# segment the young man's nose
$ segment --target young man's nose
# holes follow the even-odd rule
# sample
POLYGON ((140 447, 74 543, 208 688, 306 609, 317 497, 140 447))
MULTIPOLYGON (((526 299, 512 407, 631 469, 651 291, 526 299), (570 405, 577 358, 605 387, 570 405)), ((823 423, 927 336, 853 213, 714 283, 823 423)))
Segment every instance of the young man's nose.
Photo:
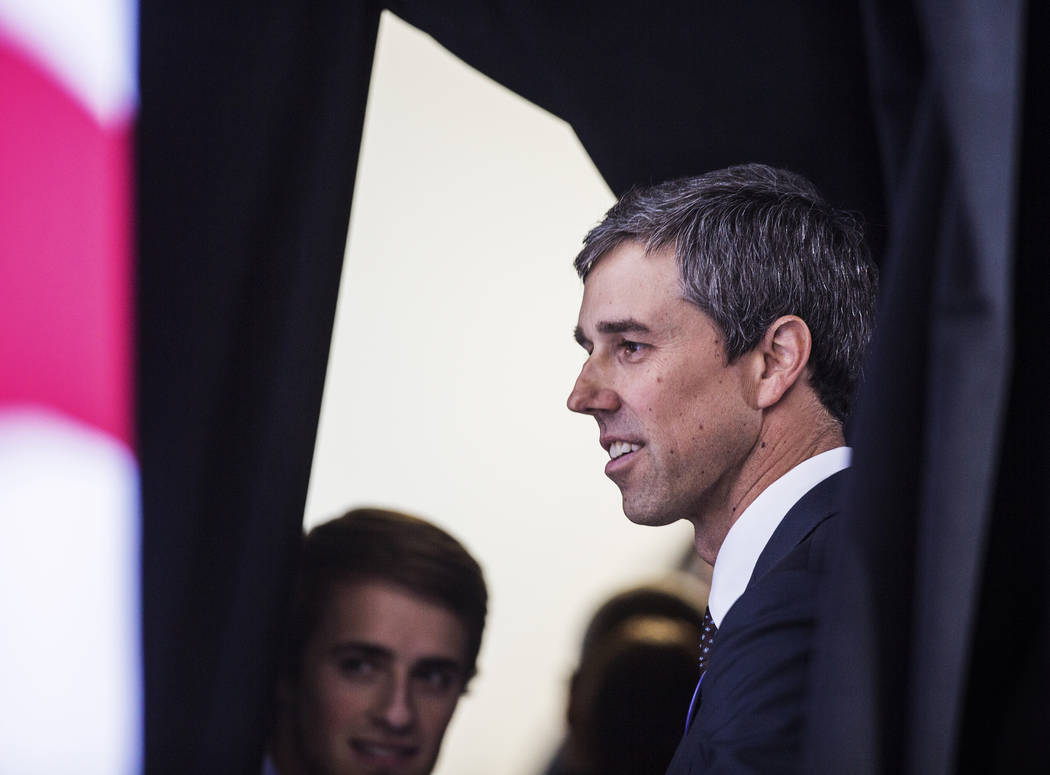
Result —
POLYGON ((415 722, 416 716, 410 681, 408 677, 393 676, 379 695, 374 710, 375 715, 389 728, 396 731, 406 731, 412 727, 415 722))
POLYGON ((619 406, 619 398, 615 391, 605 385, 600 371, 589 359, 584 365, 567 400, 567 407, 572 411, 582 413, 594 413, 600 411, 615 411, 619 406))

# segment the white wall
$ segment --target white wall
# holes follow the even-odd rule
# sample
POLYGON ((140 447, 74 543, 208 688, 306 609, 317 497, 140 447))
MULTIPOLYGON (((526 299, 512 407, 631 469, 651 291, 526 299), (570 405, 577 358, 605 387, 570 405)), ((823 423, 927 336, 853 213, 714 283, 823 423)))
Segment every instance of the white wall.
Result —
POLYGON ((490 588, 490 617, 480 658, 480 674, 456 713, 436 773, 440 775, 527 775, 539 769, 562 730, 566 678, 574 663, 579 637, 590 612, 609 592, 669 568, 692 542, 687 523, 656 529, 634 526, 622 514, 617 488, 601 473, 606 459, 593 420, 569 413, 564 403, 584 356, 571 338, 582 288, 570 264, 584 234, 614 199, 568 126, 484 77, 390 14, 384 14, 374 68, 344 270, 306 514, 307 527, 363 503, 397 508, 424 515, 459 537, 482 562, 490 588))

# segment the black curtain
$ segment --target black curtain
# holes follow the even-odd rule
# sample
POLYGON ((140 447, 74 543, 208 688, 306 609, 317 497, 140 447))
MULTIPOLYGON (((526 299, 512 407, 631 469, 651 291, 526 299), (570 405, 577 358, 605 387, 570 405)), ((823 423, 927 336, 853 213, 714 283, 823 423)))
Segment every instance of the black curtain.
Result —
POLYGON ((347 226, 379 11, 376 5, 335 0, 232 3, 179 0, 142 3, 140 25, 141 110, 138 138, 139 284, 138 294, 139 424, 143 511, 143 584, 147 770, 152 773, 257 773, 266 729, 282 613, 298 546, 347 226))
MULTIPOLYGON (((912 3, 596 2, 519 3, 512 0, 404 0, 384 5, 489 76, 569 122, 613 190, 745 161, 763 161, 795 169, 813 179, 830 199, 863 213, 885 270, 879 330, 855 427, 857 477, 839 540, 844 563, 821 641, 810 751, 815 771, 943 772, 979 763, 1009 771, 1010 756, 1038 743, 1033 717, 1047 677, 1046 557, 1046 453, 1040 450, 1038 303, 1045 297, 1046 141, 1035 123, 1045 109, 1045 69, 1023 40, 1047 29, 1041 8, 1026 20, 1023 4, 912 3), (1011 710, 1004 716, 984 704, 991 697, 1011 710)), ((143 574, 147 768, 149 772, 257 772, 268 718, 281 615, 296 558, 379 13, 384 4, 367 1, 154 2, 142 4, 139 151, 139 424, 144 523, 143 574)))
POLYGON ((831 200, 863 213, 880 233, 884 214, 878 150, 868 90, 861 20, 857 5, 829 0, 775 4, 759 0, 716 2, 581 1, 449 0, 438 4, 417 0, 393 0, 386 5, 400 17, 430 35, 470 65, 570 123, 611 189, 619 195, 631 186, 757 160, 805 172, 831 200))
POLYGON ((1045 17, 1026 19, 1023 3, 871 3, 865 6, 868 49, 888 188, 889 234, 878 327, 853 428, 856 451, 851 491, 846 495, 836 560, 829 579, 814 674, 807 771, 818 773, 914 773, 1043 771, 1050 768, 1050 749, 1033 730, 1045 726, 1047 706, 1047 485, 1050 459, 1038 439, 1047 420, 1034 402, 1045 368, 1032 315, 1048 287, 1042 240, 1046 231, 1046 138, 1038 129, 1046 72, 1027 43, 1046 33, 1045 17))

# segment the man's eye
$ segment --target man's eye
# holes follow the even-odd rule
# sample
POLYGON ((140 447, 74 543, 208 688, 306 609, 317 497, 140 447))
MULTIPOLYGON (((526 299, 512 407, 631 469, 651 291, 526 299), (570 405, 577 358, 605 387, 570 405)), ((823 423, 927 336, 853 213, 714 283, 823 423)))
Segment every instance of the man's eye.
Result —
POLYGON ((454 682, 454 676, 450 671, 443 669, 422 670, 417 676, 427 688, 436 692, 443 692, 451 688, 454 682))
POLYGON ((341 674, 348 677, 366 677, 373 674, 378 667, 370 660, 357 657, 348 657, 339 660, 338 664, 338 668, 341 674))
POLYGON ((638 342, 628 340, 624 340, 620 346, 627 354, 636 354, 640 352, 644 349, 645 345, 638 342))

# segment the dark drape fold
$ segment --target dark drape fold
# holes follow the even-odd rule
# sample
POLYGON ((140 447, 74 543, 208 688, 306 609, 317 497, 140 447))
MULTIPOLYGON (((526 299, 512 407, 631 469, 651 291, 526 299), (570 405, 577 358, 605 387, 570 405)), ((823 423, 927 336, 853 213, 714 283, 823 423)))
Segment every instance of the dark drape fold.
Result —
POLYGON ((515 0, 392 0, 387 5, 395 14, 427 33, 467 63, 570 123, 607 183, 618 195, 633 185, 689 175, 744 162, 760 161, 805 172, 831 200, 864 214, 880 242, 884 217, 879 161, 869 96, 860 14, 856 4, 819 0, 802 3, 771 3, 755 0, 715 3, 575 0, 520 3, 515 0))
POLYGON ((1000 506, 1022 480, 1005 485, 999 462, 1017 406, 1010 385, 1038 364, 1015 341, 1013 297, 1019 159, 1024 121, 1023 4, 920 3, 870 4, 866 7, 873 88, 889 188, 889 236, 878 326, 853 431, 856 454, 852 485, 846 496, 815 657, 808 771, 816 773, 934 773, 1012 770, 972 769, 959 747, 987 744, 1001 720, 981 731, 981 743, 961 736, 962 719, 974 709, 975 696, 967 690, 971 677, 1010 672, 999 660, 973 662, 973 645, 988 623, 975 615, 988 575, 988 535, 1006 518, 1000 506))
POLYGON ((267 724, 282 611, 298 546, 380 8, 366 3, 316 2, 145 2, 141 10, 141 117, 138 136, 139 281, 139 425, 144 523, 142 548, 147 770, 152 773, 257 773, 267 724))
POLYGON ((1013 365, 985 559, 959 736, 957 771, 963 773, 1050 772, 1050 756, 1046 720, 1050 711, 1050 477, 1050 450, 1043 441, 1050 437, 1050 414, 1045 405, 1046 387, 1050 373, 1041 326, 1050 294, 1050 268, 1046 259, 1050 238, 1050 176, 1046 175, 1050 154, 1050 57, 1045 41, 1050 33, 1050 6, 1030 2, 1027 13, 1021 135, 1013 277, 1013 365))

